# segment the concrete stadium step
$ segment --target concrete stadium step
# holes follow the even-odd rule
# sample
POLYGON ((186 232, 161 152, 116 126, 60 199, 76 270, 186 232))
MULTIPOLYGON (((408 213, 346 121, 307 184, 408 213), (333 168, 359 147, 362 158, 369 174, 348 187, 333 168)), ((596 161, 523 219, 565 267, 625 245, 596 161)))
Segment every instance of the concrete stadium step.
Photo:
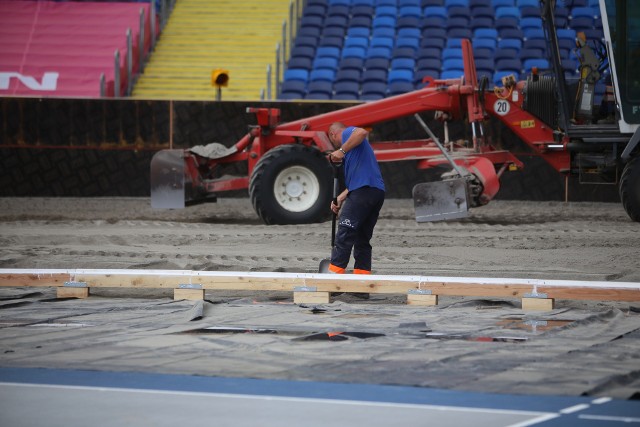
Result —
MULTIPOLYGON (((275 45, 281 42, 283 21, 288 20, 290 0, 245 0, 241 1, 227 0, 180 0, 176 5, 142 74, 134 86, 132 97, 140 99, 215 99, 216 89, 210 85, 211 71, 217 68, 229 70, 229 87, 222 89, 222 100, 239 100, 258 99, 262 89, 267 89, 266 70, 270 64, 275 75, 275 45)), ((275 76, 272 80, 272 92, 275 87, 275 76)))

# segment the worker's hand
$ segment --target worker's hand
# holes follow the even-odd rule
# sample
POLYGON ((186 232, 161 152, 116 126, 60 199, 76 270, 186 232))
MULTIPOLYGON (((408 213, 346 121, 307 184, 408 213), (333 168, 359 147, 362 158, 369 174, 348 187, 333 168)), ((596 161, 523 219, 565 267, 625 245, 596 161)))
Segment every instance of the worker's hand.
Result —
POLYGON ((340 150, 337 150, 329 154, 329 161, 333 163, 340 163, 342 162, 344 157, 344 153, 340 150))
POLYGON ((330 206, 332 212, 337 215, 339 213, 341 205, 341 204, 338 200, 338 204, 335 204, 332 200, 331 204, 331 208, 330 206))

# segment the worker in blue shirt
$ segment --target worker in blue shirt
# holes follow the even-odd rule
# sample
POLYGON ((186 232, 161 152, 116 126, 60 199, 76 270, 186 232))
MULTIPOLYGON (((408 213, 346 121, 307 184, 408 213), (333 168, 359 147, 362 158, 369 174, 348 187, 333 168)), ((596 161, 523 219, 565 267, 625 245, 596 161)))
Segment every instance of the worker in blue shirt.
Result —
POLYGON ((346 127, 343 123, 337 122, 331 125, 329 129, 329 138, 337 150, 330 154, 330 160, 335 163, 343 162, 346 188, 337 198, 337 204, 331 203, 331 209, 334 213, 339 214, 337 235, 331 257, 330 272, 340 274, 344 273, 349 261, 352 249, 355 261, 354 268, 354 274, 371 274, 372 250, 370 242, 385 196, 385 187, 380 170, 372 148, 367 138, 368 132, 364 129, 357 127, 346 127))

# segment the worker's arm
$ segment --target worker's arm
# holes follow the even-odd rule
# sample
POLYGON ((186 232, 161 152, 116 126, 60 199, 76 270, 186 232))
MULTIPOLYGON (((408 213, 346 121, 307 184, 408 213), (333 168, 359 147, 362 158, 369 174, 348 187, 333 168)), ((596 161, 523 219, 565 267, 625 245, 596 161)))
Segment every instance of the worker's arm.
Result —
POLYGON ((352 132, 350 136, 347 141, 343 144, 341 148, 331 153, 331 157, 336 161, 339 161, 343 159, 346 153, 355 148, 359 145, 366 139, 368 135, 368 131, 362 128, 356 127, 352 132))

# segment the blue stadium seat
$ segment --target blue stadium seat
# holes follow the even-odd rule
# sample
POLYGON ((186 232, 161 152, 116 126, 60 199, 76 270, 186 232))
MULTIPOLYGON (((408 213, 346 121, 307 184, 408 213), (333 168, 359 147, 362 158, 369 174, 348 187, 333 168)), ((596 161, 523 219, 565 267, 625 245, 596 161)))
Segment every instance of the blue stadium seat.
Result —
POLYGON ((291 57, 288 62, 287 66, 288 68, 310 70, 312 67, 312 62, 311 58, 305 57, 291 57))
POLYGON ((417 29, 419 32, 420 26, 420 18, 415 16, 402 16, 397 19, 396 24, 396 28, 401 29, 417 29))
POLYGON ((399 48, 409 48, 413 49, 414 52, 418 50, 419 46, 419 39, 415 38, 399 37, 396 40, 396 47, 399 48))
POLYGON ((390 57, 392 50, 392 49, 386 47, 380 46, 378 47, 370 47, 367 52, 366 57, 367 58, 376 58, 380 57, 382 58, 386 58, 390 57))
POLYGON ((514 7, 515 5, 515 0, 492 0, 491 4, 494 9, 498 7, 514 7))
POLYGON ((350 16, 350 8, 349 6, 341 5, 331 5, 328 9, 327 15, 328 17, 337 16, 341 16, 347 18, 350 16))
POLYGON ((296 69, 288 68, 284 73, 284 81, 300 81, 306 83, 309 78, 309 71, 304 69, 296 69))
POLYGON ((446 70, 441 73, 441 74, 440 78, 444 80, 449 79, 457 79, 463 76, 465 71, 461 70, 446 70))
POLYGON ((419 61, 423 59, 436 59, 440 60, 441 56, 441 49, 433 48, 421 48, 417 53, 416 57, 417 57, 419 61))
POLYGON ((371 39, 370 46, 371 48, 378 47, 382 47, 387 48, 390 53, 393 48, 394 44, 394 39, 389 37, 372 37, 371 39))
POLYGON ((303 99, 304 97, 304 93, 306 92, 282 92, 279 98, 279 99, 284 100, 292 100, 303 99))
POLYGON ((335 82, 344 82, 359 83, 361 79, 362 75, 362 70, 348 69, 344 69, 340 68, 336 74, 335 82))
POLYGON ((314 60, 313 65, 313 69, 327 69, 335 71, 338 67, 338 59, 331 57, 319 57, 314 60))
POLYGON ((423 9, 423 14, 425 18, 435 17, 440 18, 443 25, 447 22, 448 16, 447 9, 444 7, 433 6, 429 6, 423 9))
POLYGON ((319 38, 321 33, 322 29, 318 27, 304 27, 299 29, 297 36, 300 37, 302 36, 309 37, 319 38))
POLYGON ((462 38, 451 38, 447 40, 446 45, 447 48, 461 48, 462 46, 462 38))
POLYGON ((351 0, 352 6, 368 6, 373 7, 375 3, 374 0, 351 0))
POLYGON ((562 60, 562 67, 565 72, 568 72, 572 74, 576 74, 578 72, 578 68, 579 62, 576 60, 568 58, 566 58, 562 60))
POLYGON ((372 23, 372 19, 371 16, 355 16, 351 18, 350 23, 351 26, 356 26, 371 27, 372 23))
POLYGON ((543 49, 534 47, 523 47, 520 52, 519 54, 519 58, 523 61, 529 59, 535 59, 543 57, 545 57, 545 52, 543 49))
POLYGON ((417 61, 416 65, 416 69, 419 71, 419 70, 430 69, 442 69, 442 61, 438 58, 425 58, 417 61))
POLYGON ((352 46, 354 47, 345 47, 342 51, 342 58, 352 57, 365 59, 364 58, 367 51, 365 48, 357 46, 352 46))
POLYGON ((303 27, 313 27, 322 28, 324 24, 324 17, 322 16, 303 16, 300 21, 300 26, 303 27))
POLYGON ((541 70, 545 70, 550 68, 548 60, 544 59, 528 59, 523 62, 523 67, 525 72, 530 72, 533 67, 536 67, 541 70))
POLYGON ((498 48, 494 54, 494 59, 496 62, 502 59, 507 59, 518 58, 520 53, 520 49, 508 48, 498 48))
POLYGON ((360 4, 362 5, 354 5, 351 9, 351 16, 354 17, 359 16, 363 16, 370 17, 374 15, 375 10, 373 6, 369 5, 364 5, 360 4))
MULTIPOLYGON (((308 93, 319 94, 326 94, 330 98, 333 93, 333 84, 331 81, 321 80, 315 80, 317 81, 312 81, 308 84, 307 89, 308 93)), ((322 99, 327 99, 325 98, 319 98, 322 99)))
POLYGON ((473 14, 474 9, 479 8, 493 8, 491 0, 469 0, 469 7, 472 11, 473 14))
POLYGON ((326 46, 334 47, 342 49, 341 48, 343 47, 344 39, 343 37, 334 37, 324 36, 326 37, 322 37, 318 45, 323 47, 326 46))
POLYGON ((316 49, 312 47, 306 46, 296 46, 292 49, 291 53, 291 57, 304 57, 312 59, 314 58, 316 53, 316 49))
POLYGON ((570 15, 572 19, 576 18, 587 17, 594 19, 599 16, 600 16, 599 9, 595 9, 590 7, 576 7, 574 6, 571 10, 570 15))
POLYGON ((510 58, 508 59, 502 59, 495 62, 496 69, 503 71, 508 71, 519 74, 523 67, 522 63, 519 59, 515 58, 510 58))
POLYGON ((348 19, 349 18, 342 16, 338 15, 334 15, 332 16, 328 16, 325 21, 325 27, 347 27, 348 19))
POLYGON ((420 4, 423 9, 426 7, 432 6, 436 6, 440 7, 444 6, 444 0, 421 0, 420 4))
POLYGON ((414 59, 416 58, 417 50, 411 47, 397 47, 393 49, 392 54, 392 58, 403 58, 414 59))
POLYGON ((391 69, 394 70, 409 70, 413 71, 415 67, 415 60, 411 58, 393 58, 391 61, 391 69))
POLYGON ((418 19, 422 17, 422 9, 418 6, 404 6, 399 8, 399 16, 402 17, 414 17, 418 19))
POLYGON ((375 0, 374 3, 376 7, 383 6, 396 6, 397 4, 397 0, 375 0))
POLYGON ((474 19, 481 18, 491 18, 493 21, 495 14, 495 10, 490 6, 481 6, 471 9, 471 15, 474 19))
POLYGON ((454 58, 462 58, 462 49, 460 48, 446 48, 444 49, 443 49, 441 57, 443 61, 447 59, 454 58))
POLYGON ((521 9, 525 7, 532 7, 539 8, 540 2, 539 4, 539 0, 516 0, 516 6, 521 9))
POLYGON ((369 43, 369 39, 365 37, 347 37, 345 41, 344 47, 347 48, 355 47, 359 47, 365 50, 368 48, 369 43))
POLYGON ((306 46, 314 48, 316 47, 318 42, 317 38, 313 37, 304 36, 300 36, 295 39, 295 43, 294 46, 306 46))
POLYGON ((467 0, 445 0, 445 2, 444 6, 448 9, 452 8, 453 7, 468 7, 469 5, 469 1, 467 0))
POLYGON ((440 28, 445 27, 447 23, 447 19, 440 16, 424 16, 420 22, 420 26, 422 29, 431 28, 440 28))
POLYGON ((322 36, 329 37, 344 37, 346 33, 346 29, 342 27, 327 27, 322 30, 322 36))
POLYGON ((527 29, 533 28, 537 29, 541 29, 543 28, 542 19, 538 17, 523 17, 520 21, 520 28, 522 29, 526 37, 527 29))
POLYGON ((474 58, 479 59, 493 59, 494 55, 494 50, 493 50, 489 48, 475 47, 474 46, 473 51, 474 58))
POLYGON ((385 83, 387 79, 388 71, 387 69, 370 69, 364 71, 362 77, 362 83, 380 82, 385 83))
POLYGON ((304 8, 303 12, 303 16, 317 16, 321 18, 324 18, 326 14, 327 10, 326 6, 322 6, 317 4, 309 5, 309 4, 304 8))
POLYGON ((460 39, 464 38, 468 39, 472 38, 472 31, 469 27, 465 27, 463 28, 452 28, 448 30, 447 34, 450 39, 452 38, 455 39, 460 39))
POLYGON ((350 6, 352 2, 350 1, 352 0, 328 0, 330 6, 335 5, 339 5, 350 6))
POLYGON ((362 72, 364 62, 362 58, 347 57, 349 58, 341 58, 339 65, 340 70, 356 70, 362 72))
POLYGON ((313 69, 309 75, 309 80, 310 82, 314 81, 323 80, 331 82, 335 80, 336 71, 328 69, 313 69))
POLYGON ((496 29, 494 28, 479 28, 475 30, 473 35, 475 39, 490 39, 495 41, 498 40, 498 33, 496 29))
POLYGON ((504 17, 512 17, 517 19, 518 21, 521 17, 520 10, 516 7, 497 7, 495 16, 497 20, 504 17))
POLYGON ((556 26, 560 28, 564 27, 566 26, 568 22, 569 12, 568 8, 564 7, 558 7, 558 5, 554 11, 556 26))
POLYGON ((415 74, 414 82, 417 87, 423 87, 422 81, 426 75, 435 79, 440 79, 440 68, 435 68, 431 69, 425 68, 423 69, 419 69, 415 74))
POLYGON ((374 29, 382 27, 395 29, 396 25, 396 19, 388 16, 383 16, 381 17, 375 17, 373 20, 373 25, 374 29))
POLYGON ((491 54, 493 54, 497 48, 496 39, 483 38, 477 39, 479 38, 474 38, 472 42, 473 48, 475 52, 478 49, 486 49, 490 50, 491 54))
POLYGON ((525 35, 525 39, 528 40, 544 40, 546 39, 544 30, 541 28, 528 28, 523 30, 525 35))
POLYGON ((498 47, 499 49, 504 48, 508 48, 515 49, 518 53, 522 48, 522 39, 518 38, 503 38, 498 41, 498 47))
POLYGON ((281 88, 281 93, 290 93, 296 98, 303 98, 306 91, 306 83, 302 81, 296 80, 289 80, 283 82, 281 88))
POLYGON ((413 83, 414 75, 414 71, 406 69, 390 69, 388 76, 388 84, 398 81, 404 81, 413 83))
POLYGON ((459 70, 464 70, 464 63, 462 59, 460 58, 451 58, 444 60, 442 64, 442 68, 444 71, 459 70))
POLYGON ((447 36, 446 31, 444 28, 440 28, 437 27, 433 28, 426 28, 422 30, 423 41, 425 39, 432 39, 436 38, 439 39, 446 40, 447 36))
POLYGON ((469 8, 465 7, 454 6, 447 9, 448 17, 448 25, 451 25, 451 21, 454 20, 457 22, 461 22, 464 21, 468 26, 471 19, 471 14, 469 8))
POLYGON ((365 60, 364 67, 368 70, 378 69, 383 70, 388 70, 389 68, 390 63, 389 59, 385 58, 367 58, 369 59, 365 60))
POLYGON ((327 0, 307 0, 307 2, 306 2, 308 6, 315 5, 323 7, 326 9, 328 7, 328 3, 327 0))
POLYGON ((541 11, 539 7, 522 7, 521 9, 520 7, 521 16, 522 18, 529 17, 533 17, 540 18, 541 16, 541 11))
POLYGON ((339 82, 334 85, 334 90, 336 95, 341 95, 350 94, 354 96, 356 100, 359 95, 359 83, 355 82, 343 81, 344 82, 339 82))
POLYGON ((331 99, 331 95, 324 92, 309 92, 305 95, 305 99, 320 100, 329 100, 331 99))
POLYGON ((542 39, 539 39, 535 38, 537 39, 528 39, 524 40, 523 45, 523 49, 528 48, 534 48, 539 49, 543 52, 546 52, 547 46, 546 40, 542 39))
POLYGON ((401 81, 396 81, 389 83, 388 90, 388 94, 391 96, 399 95, 413 91, 415 88, 413 82, 401 81))
POLYGON ((486 58, 488 59, 476 59, 475 62, 476 68, 478 72, 483 72, 492 74, 495 69, 495 63, 493 59, 486 58))
POLYGON ((370 28, 366 27, 359 27, 352 26, 347 29, 347 37, 357 37, 368 38, 370 35, 370 28))
POLYGON ((382 37, 395 38, 395 28, 387 27, 373 27, 372 36, 375 37, 382 37))
POLYGON ((499 30, 499 34, 501 38, 514 38, 521 39, 521 41, 524 37, 523 31, 518 28, 500 28, 499 30))
POLYGON ((380 17, 385 16, 394 18, 398 15, 398 11, 396 6, 392 6, 380 6, 376 7, 375 11, 375 15, 376 17, 380 17))
POLYGON ((340 49, 333 47, 326 46, 324 47, 319 47, 316 52, 316 57, 328 57, 339 58, 340 56, 340 49))
POLYGON ((400 7, 413 6, 420 7, 421 3, 420 0, 397 0, 399 8, 400 7))
POLYGON ((361 99, 358 95, 350 93, 335 93, 332 99, 334 100, 349 101, 353 100, 354 101, 361 99))
POLYGON ((406 28, 399 27, 398 31, 397 32, 397 36, 400 38, 415 38, 416 40, 420 40, 422 36, 421 31, 418 27, 410 28, 404 27, 406 28))

